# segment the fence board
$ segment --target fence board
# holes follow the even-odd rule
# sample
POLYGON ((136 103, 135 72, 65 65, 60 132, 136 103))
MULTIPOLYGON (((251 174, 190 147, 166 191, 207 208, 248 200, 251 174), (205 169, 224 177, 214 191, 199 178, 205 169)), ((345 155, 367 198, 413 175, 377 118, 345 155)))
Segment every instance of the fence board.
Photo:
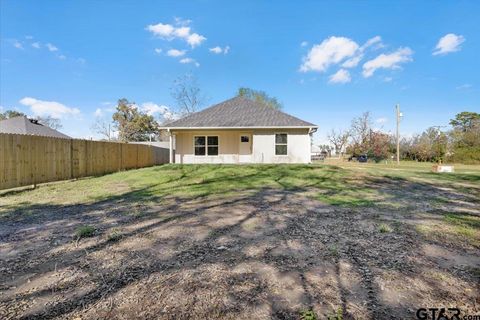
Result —
POLYGON ((169 149, 143 144, 125 143, 44 137, 30 135, 6 134, 0 133, 0 189, 5 189, 46 182, 56 181, 89 176, 94 176, 124 170, 144 167, 167 163, 169 158, 169 149))

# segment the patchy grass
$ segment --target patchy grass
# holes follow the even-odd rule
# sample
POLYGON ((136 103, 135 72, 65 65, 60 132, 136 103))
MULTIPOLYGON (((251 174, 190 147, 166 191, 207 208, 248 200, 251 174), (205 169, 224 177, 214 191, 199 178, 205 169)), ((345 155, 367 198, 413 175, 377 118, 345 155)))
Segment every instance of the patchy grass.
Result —
POLYGON ((480 243, 480 216, 476 216, 463 214, 448 214, 443 217, 445 222, 453 227, 453 231, 456 233, 466 237, 471 241, 480 243))
POLYGON ((122 237, 122 234, 118 229, 114 228, 107 236, 107 241, 111 242, 115 242, 119 241, 122 237))
MULTIPOLYGON (((327 204, 346 207, 368 207, 376 205, 402 207, 402 200, 396 197, 395 191, 403 191, 402 188, 418 188, 439 187, 452 188, 472 195, 471 201, 480 201, 480 171, 475 167, 469 167, 452 174, 433 174, 425 164, 411 164, 395 167, 379 164, 360 164, 342 163, 342 167, 335 165, 249 165, 242 166, 230 165, 168 165, 121 172, 98 177, 40 185, 35 190, 13 191, 0 193, 0 217, 8 215, 24 215, 35 214, 37 208, 47 205, 62 206, 76 204, 85 204, 113 199, 126 200, 142 204, 149 203, 158 203, 167 198, 188 199, 198 197, 228 197, 243 191, 253 191, 266 188, 289 190, 313 190, 317 198, 327 204), (466 170, 471 173, 465 175, 466 170)), ((450 202, 448 198, 431 198, 432 203, 440 205, 450 202)))
POLYGON ((331 256, 335 258, 338 257, 339 254, 338 247, 337 245, 332 245, 328 247, 328 250, 331 256))
POLYGON ((92 226, 86 225, 85 226, 81 226, 77 228, 75 232, 76 236, 78 239, 82 238, 91 237, 95 235, 95 233, 96 229, 92 226))
POLYGON ((465 214, 451 213, 445 215, 442 220, 440 220, 432 224, 422 224, 416 226, 417 231, 430 240, 442 243, 448 243, 463 244, 469 246, 480 247, 480 216, 467 215, 465 214))
POLYGON ((393 229, 387 224, 383 223, 378 226, 378 231, 382 233, 389 233, 393 231, 393 229))
POLYGON ((300 312, 300 319, 303 320, 316 320, 318 319, 316 313, 312 310, 305 310, 300 312))
POLYGON ((343 310, 340 306, 334 313, 327 315, 327 320, 343 320, 343 310))

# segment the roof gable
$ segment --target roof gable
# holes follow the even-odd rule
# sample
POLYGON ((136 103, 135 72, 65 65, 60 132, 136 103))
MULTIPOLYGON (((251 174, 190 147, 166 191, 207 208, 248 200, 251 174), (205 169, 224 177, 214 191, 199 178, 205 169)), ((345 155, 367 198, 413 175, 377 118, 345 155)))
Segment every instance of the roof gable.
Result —
POLYGON ((183 118, 170 123, 164 126, 168 128, 234 128, 253 127, 257 128, 264 127, 317 127, 316 125, 302 120, 259 102, 254 101, 244 97, 235 97, 195 113, 189 115, 183 118))

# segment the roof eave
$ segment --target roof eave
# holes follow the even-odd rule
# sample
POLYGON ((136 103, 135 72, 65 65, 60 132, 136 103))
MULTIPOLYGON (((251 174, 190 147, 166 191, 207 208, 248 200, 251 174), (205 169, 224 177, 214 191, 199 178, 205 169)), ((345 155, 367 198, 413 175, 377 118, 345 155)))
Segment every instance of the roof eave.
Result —
POLYGON ((213 130, 217 130, 221 129, 225 130, 242 129, 242 130, 247 129, 318 129, 318 125, 307 125, 305 126, 246 126, 224 127, 172 127, 168 126, 164 127, 160 127, 160 130, 213 130))

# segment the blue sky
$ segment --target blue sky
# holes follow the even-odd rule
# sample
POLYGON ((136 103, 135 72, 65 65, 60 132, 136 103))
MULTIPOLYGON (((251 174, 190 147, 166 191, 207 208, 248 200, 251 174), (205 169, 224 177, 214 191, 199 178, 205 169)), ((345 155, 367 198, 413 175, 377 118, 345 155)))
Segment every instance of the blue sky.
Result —
POLYGON ((64 132, 75 137, 95 137, 90 128, 97 117, 109 120, 115 100, 125 97, 159 117, 166 107, 173 107, 170 88, 174 79, 188 72, 194 73, 210 104, 232 97, 241 85, 263 90, 283 101, 285 111, 321 126, 315 138, 319 142, 325 141, 326 133, 332 128, 347 128, 352 117, 370 110, 377 127, 387 131, 394 129, 394 105, 399 102, 403 111, 402 134, 412 134, 434 125, 447 125, 450 118, 460 111, 480 111, 480 58, 480 1, 388 1, 309 1, 81 1, 19 1, 1 0, 0 105, 3 109, 15 108, 31 115, 52 115, 61 118, 64 132))

